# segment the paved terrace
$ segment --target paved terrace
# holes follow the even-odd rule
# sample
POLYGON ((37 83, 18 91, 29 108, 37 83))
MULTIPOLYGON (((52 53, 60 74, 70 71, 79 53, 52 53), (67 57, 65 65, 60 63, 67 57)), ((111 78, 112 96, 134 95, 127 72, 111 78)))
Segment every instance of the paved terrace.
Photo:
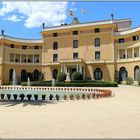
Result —
POLYGON ((33 138, 74 138, 72 137, 79 138, 118 138, 122 137, 123 138, 139 138, 140 136, 140 87, 132 86, 118 86, 120 87, 106 88, 113 90, 116 95, 113 97, 101 99, 82 100, 53 102, 52 103, 42 102, 34 103, 36 102, 21 102, 23 103, 15 102, 0 102, 0 137, 3 138, 28 138, 26 137, 33 138))

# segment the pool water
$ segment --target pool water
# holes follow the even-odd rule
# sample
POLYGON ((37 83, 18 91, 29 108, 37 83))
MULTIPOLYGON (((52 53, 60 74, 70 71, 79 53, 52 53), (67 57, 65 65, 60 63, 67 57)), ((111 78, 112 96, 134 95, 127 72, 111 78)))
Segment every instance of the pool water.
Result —
MULTIPOLYGON (((35 90, 31 89, 33 90, 28 89, 30 90, 15 89, 0 89, 0 94, 3 94, 1 93, 5 94, 9 94, 13 95, 14 94, 18 94, 19 97, 20 94, 24 94, 26 97, 27 94, 31 94, 32 96, 31 100, 32 99, 34 99, 34 95, 37 94, 38 95, 38 99, 41 100, 42 99, 42 95, 46 95, 46 99, 49 99, 50 94, 52 94, 54 99, 55 99, 56 94, 59 95, 60 95, 60 99, 62 99, 64 94, 68 94, 66 95, 72 94, 76 94, 83 95, 81 94, 85 92, 73 91, 54 91, 40 90, 35 90)), ((14 99, 12 95, 11 98, 12 99, 14 99)))

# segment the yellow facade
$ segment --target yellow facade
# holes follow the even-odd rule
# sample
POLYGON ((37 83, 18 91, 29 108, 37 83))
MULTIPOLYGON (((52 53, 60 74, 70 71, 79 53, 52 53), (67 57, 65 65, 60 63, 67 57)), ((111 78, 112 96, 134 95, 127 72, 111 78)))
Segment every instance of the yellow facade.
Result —
POLYGON ((119 73, 120 80, 125 81, 127 77, 132 77, 136 82, 140 63, 140 43, 139 39, 140 33, 140 28, 130 29, 131 21, 130 19, 98 21, 98 22, 79 23, 76 17, 71 24, 45 28, 42 29, 42 39, 38 40, 34 40, 20 39, 9 37, 5 35, 1 35, 0 42, 0 78, 2 84, 8 84, 12 79, 11 75, 14 69, 16 73, 16 77, 18 81, 26 81, 28 76, 33 80, 38 80, 36 76, 41 71, 44 75, 45 80, 51 80, 57 76, 58 72, 64 72, 70 75, 71 79, 73 71, 79 71, 83 75, 83 79, 92 79, 110 81, 115 81, 115 72, 119 73))

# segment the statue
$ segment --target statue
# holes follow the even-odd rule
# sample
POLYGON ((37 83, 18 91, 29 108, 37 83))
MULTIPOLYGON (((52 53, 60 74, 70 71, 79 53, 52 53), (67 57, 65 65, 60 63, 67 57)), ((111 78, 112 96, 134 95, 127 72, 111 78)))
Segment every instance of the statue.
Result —
POLYGON ((68 71, 66 78, 65 82, 66 80, 66 82, 70 82, 70 80, 71 82, 69 73, 68 71))

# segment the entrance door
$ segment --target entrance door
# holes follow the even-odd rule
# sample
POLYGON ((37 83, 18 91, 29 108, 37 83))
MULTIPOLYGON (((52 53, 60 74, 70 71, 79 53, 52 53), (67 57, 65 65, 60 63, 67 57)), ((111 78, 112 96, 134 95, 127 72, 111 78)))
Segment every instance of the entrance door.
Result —
POLYGON ((72 68, 71 72, 73 75, 73 72, 76 72, 76 68, 72 68))

